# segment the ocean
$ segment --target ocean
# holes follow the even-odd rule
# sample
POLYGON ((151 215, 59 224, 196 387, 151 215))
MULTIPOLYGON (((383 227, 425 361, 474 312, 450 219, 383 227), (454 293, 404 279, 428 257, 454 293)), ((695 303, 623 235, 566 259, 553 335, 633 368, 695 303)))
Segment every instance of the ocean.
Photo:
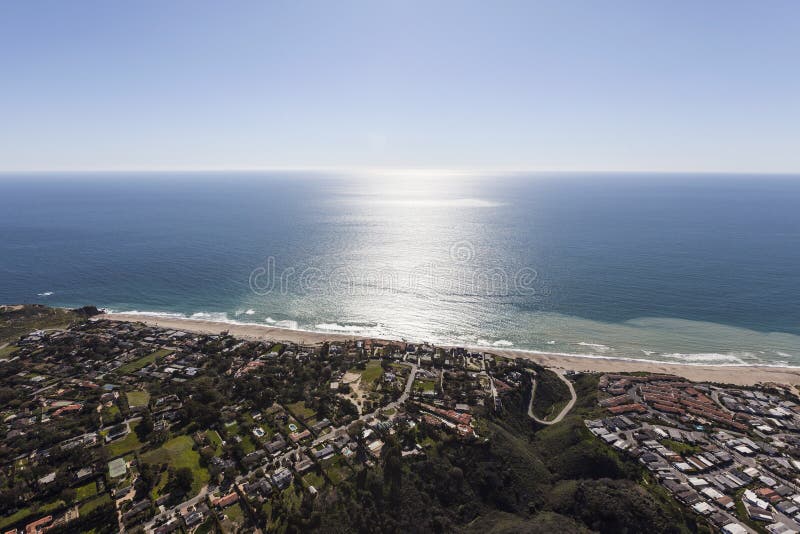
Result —
POLYGON ((309 330, 456 344, 701 364, 763 364, 800 366, 800 176, 621 174, 430 174, 418 171, 377 174, 293 172, 247 173, 144 173, 8 174, 0 176, 0 303, 41 303, 69 307, 91 304, 111 310, 274 325, 309 330))

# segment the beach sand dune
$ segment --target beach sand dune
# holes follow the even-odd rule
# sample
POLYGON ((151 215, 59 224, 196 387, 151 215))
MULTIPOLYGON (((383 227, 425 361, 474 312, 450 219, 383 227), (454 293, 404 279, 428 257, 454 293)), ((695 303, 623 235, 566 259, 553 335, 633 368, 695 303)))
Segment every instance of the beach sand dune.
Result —
MULTIPOLYGON (((527 359, 547 367, 576 371, 595 372, 639 372, 666 373, 681 376, 693 381, 703 381, 742 385, 752 385, 771 382, 790 385, 800 385, 800 368, 760 366, 693 365, 610 358, 593 358, 562 354, 544 353, 509 349, 475 348, 480 350, 505 357, 527 359)), ((343 341, 357 339, 352 335, 294 330, 264 325, 226 323, 203 320, 162 317, 155 317, 118 313, 99 315, 95 318, 143 323, 164 328, 209 334, 217 334, 226 330, 232 335, 243 339, 284 341, 305 344, 315 344, 327 341, 343 341)))

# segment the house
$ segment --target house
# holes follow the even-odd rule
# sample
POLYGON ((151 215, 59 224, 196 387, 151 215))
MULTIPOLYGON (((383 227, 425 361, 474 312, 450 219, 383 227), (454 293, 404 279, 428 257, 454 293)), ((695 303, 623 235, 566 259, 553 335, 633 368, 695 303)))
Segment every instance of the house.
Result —
POLYGON ((721 530, 725 534, 747 534, 748 530, 745 527, 738 523, 730 523, 723 526, 721 530))
POLYGON ((286 468, 282 468, 274 473, 271 478, 276 487, 282 490, 288 487, 293 477, 290 471, 286 468))
POLYGON ((238 501, 239 497, 237 493, 234 491, 224 496, 212 500, 212 505, 216 506, 221 509, 231 505, 238 501))
POLYGON ((334 455, 336 450, 330 445, 326 445, 324 448, 317 451, 314 451, 314 455, 317 460, 322 460, 334 455))
POLYGON ((204 517, 201 513, 197 512, 193 512, 184 517, 184 521, 187 527, 191 527, 195 525, 199 524, 203 521, 204 517))

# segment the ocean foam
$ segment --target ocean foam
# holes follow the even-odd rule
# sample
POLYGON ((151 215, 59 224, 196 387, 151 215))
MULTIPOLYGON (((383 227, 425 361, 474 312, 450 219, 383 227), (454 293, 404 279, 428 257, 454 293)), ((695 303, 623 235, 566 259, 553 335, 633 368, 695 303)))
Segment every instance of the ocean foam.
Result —
POLYGON ((336 323, 320 323, 315 325, 315 328, 325 331, 339 332, 352 333, 357 333, 365 331, 369 329, 362 326, 354 325, 344 325, 336 323))
POLYGON ((742 358, 755 358, 754 354, 746 352, 740 353, 677 353, 661 354, 662 357, 689 363, 724 363, 747 364, 742 358))
POLYGON ((54 292, 52 291, 45 291, 47 292, 37 293, 37 296, 44 297, 48 297, 54 294, 54 292))
POLYGON ((190 319, 211 321, 218 322, 230 322, 227 313, 223 312, 196 312, 189 317, 190 319))
POLYGON ((510 347, 514 345, 514 343, 510 341, 502 339, 496 341, 492 343, 492 346, 499 347, 510 347))
POLYGON ((610 350, 610 347, 607 346, 602 344, 594 343, 582 342, 580 342, 576 344, 587 347, 603 352, 610 350))

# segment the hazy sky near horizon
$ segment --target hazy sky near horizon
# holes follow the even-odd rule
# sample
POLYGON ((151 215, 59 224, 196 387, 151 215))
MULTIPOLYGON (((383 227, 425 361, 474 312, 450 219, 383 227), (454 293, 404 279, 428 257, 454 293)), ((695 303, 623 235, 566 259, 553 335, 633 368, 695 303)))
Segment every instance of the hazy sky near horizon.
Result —
POLYGON ((469 1, 159 1, 125 2, 53 0, 0 2, 0 171, 104 169, 394 168, 800 172, 800 2, 794 1, 469 1))

